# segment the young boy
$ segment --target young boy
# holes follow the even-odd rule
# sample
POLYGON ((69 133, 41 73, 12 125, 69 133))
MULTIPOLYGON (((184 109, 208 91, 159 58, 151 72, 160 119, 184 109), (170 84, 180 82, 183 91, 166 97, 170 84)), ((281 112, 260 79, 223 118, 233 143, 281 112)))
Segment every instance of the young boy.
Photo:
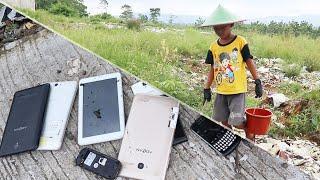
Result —
MULTIPOLYGON (((221 122, 226 126, 231 128, 234 127, 246 130, 245 107, 245 94, 247 91, 247 82, 246 67, 248 68, 255 81, 255 89, 256 97, 261 97, 263 92, 261 83, 254 63, 252 59, 247 41, 241 36, 236 35, 231 32, 234 25, 234 23, 242 21, 219 5, 217 9, 213 13, 205 22, 202 26, 212 26, 219 39, 211 44, 205 63, 210 64, 211 68, 208 74, 208 80, 204 88, 204 101, 211 101, 211 86, 214 80, 215 81, 216 91, 216 96, 214 104, 214 114, 213 119, 221 122)), ((246 132, 247 139, 254 139, 253 135, 246 132)))

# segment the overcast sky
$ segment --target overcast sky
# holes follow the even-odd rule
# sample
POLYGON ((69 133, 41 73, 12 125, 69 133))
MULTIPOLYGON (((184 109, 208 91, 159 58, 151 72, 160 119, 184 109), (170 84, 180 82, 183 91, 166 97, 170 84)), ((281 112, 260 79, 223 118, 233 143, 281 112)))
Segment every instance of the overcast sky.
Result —
MULTIPOLYGON (((208 16, 216 8, 219 3, 229 10, 242 17, 247 19, 274 16, 293 16, 310 14, 314 15, 315 14, 320 15, 320 0, 156 0, 158 1, 150 0, 109 0, 109 5, 107 9, 108 13, 115 15, 119 15, 121 12, 121 6, 125 4, 130 5, 135 13, 139 13, 148 14, 150 8, 161 8, 161 14, 185 15, 208 16)), ((88 12, 91 14, 97 14, 106 10, 101 7, 100 0, 84 0, 85 5, 88 7, 88 12)))

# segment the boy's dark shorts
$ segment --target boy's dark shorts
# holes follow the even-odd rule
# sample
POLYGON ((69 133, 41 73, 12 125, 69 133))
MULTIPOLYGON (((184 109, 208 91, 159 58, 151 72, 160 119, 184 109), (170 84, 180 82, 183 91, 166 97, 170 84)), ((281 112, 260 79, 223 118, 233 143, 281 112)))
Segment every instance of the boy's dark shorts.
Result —
POLYGON ((227 95, 217 94, 215 99, 214 106, 214 110, 213 119, 220 122, 227 121, 229 125, 237 126, 242 125, 246 122, 245 113, 245 93, 239 93, 241 94, 227 95))

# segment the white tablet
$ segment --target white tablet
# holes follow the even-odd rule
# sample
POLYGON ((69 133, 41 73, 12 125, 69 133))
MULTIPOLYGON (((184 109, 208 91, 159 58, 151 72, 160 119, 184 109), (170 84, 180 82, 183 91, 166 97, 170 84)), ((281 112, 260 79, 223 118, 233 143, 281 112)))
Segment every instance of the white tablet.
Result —
POLYGON ((78 145, 85 145, 103 142, 120 139, 123 137, 125 124, 124 119, 124 114, 123 99, 121 73, 114 73, 100 76, 83 79, 80 80, 79 85, 79 103, 78 136, 78 145))
POLYGON ((46 112, 39 145, 38 150, 59 150, 62 144, 65 131, 69 117, 73 104, 77 89, 77 81, 69 81, 67 82, 58 82, 50 83, 50 92, 46 112))

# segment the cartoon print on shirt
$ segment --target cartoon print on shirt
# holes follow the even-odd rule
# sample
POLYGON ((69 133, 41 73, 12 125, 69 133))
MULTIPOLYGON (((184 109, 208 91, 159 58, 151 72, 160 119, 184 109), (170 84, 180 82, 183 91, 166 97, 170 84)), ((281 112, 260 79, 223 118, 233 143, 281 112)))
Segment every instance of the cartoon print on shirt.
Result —
POLYGON ((234 75, 234 71, 235 71, 239 70, 233 66, 232 63, 230 55, 233 56, 233 52, 237 52, 235 51, 234 51, 229 55, 228 53, 224 52, 219 55, 219 66, 220 64, 219 70, 216 76, 216 81, 219 86, 225 78, 229 83, 233 83, 235 79, 234 75))
POLYGON ((231 59, 228 53, 221 53, 219 57, 220 60, 224 69, 224 78, 229 78, 229 82, 232 83, 234 80, 234 68, 231 63, 231 59))
POLYGON ((238 49, 235 47, 232 51, 231 55, 231 59, 233 62, 237 62, 238 56, 238 49))

